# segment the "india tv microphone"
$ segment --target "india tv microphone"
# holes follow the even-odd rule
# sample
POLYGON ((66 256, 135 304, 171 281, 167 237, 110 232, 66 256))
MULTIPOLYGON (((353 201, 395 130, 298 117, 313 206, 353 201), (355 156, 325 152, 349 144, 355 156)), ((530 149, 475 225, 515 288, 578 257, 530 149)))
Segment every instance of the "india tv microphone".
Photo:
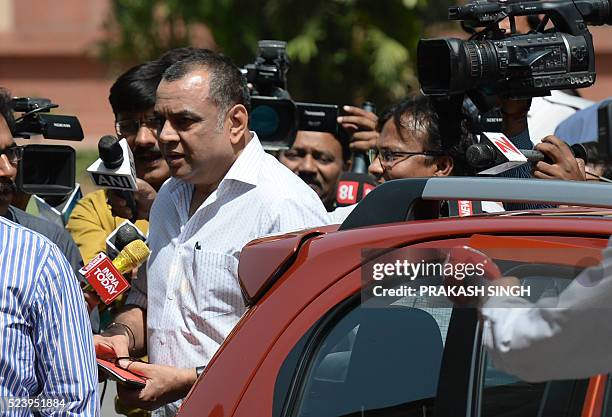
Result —
POLYGON ((150 251, 146 244, 140 240, 134 240, 125 246, 113 261, 104 253, 100 253, 79 271, 87 280, 89 284, 84 290, 93 289, 104 303, 108 305, 126 290, 130 288, 129 282, 124 278, 123 274, 129 272, 146 261, 150 253, 150 251))
POLYGON ((119 140, 115 137, 111 135, 105 135, 100 139, 98 144, 99 158, 91 165, 87 169, 95 185, 102 188, 118 190, 117 195, 126 201, 128 206, 132 212, 132 220, 134 222, 137 210, 132 191, 137 191, 136 178, 136 171, 133 156, 126 139, 119 140))
MULTIPOLYGON (((471 167, 482 170, 477 174, 498 174, 529 162, 533 162, 544 161, 548 163, 553 163, 546 155, 539 151, 535 150, 518 149, 506 136, 501 133, 486 132, 482 134, 480 143, 471 145, 466 152, 466 160, 471 167)), ((573 144, 570 148, 575 157, 587 160, 586 149, 580 144, 573 144)))

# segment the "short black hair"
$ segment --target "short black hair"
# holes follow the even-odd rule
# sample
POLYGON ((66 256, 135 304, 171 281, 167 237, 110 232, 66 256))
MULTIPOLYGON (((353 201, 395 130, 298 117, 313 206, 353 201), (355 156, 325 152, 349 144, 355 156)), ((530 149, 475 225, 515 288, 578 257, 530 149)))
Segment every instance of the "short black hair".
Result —
POLYGON ((5 120, 9 128, 12 135, 16 134, 15 133, 15 121, 14 117, 13 110, 12 98, 10 93, 7 89, 0 87, 0 114, 5 120))
MULTIPOLYGON (((466 148, 475 142, 473 136, 469 133, 466 114, 459 110, 456 114, 443 114, 440 109, 430 97, 418 94, 409 97, 387 108, 379 119, 377 129, 380 132, 386 122, 392 119, 400 137, 403 141, 402 130, 417 131, 421 133, 420 137, 424 139, 423 144, 423 151, 440 152, 453 158, 453 175, 470 175, 472 170, 468 166, 465 159, 466 148)), ((436 157, 428 156, 428 160, 433 163, 436 157)))
POLYGON ((173 82, 181 79, 194 70, 198 68, 205 68, 210 74, 209 98, 217 107, 219 111, 219 116, 218 125, 220 126, 225 115, 230 108, 235 105, 242 104, 250 112, 250 97, 246 79, 243 75, 238 67, 227 57, 221 54, 208 51, 207 53, 197 53, 175 63, 166 70, 163 75, 164 81, 173 82))
POLYGON ((113 109, 114 114, 125 112, 144 112, 154 107, 156 98, 156 91, 165 70, 177 62, 193 55, 204 53, 210 53, 211 51, 201 48, 184 47, 172 49, 166 52, 155 60, 132 67, 120 76, 118 78, 110 89, 109 101, 113 109))

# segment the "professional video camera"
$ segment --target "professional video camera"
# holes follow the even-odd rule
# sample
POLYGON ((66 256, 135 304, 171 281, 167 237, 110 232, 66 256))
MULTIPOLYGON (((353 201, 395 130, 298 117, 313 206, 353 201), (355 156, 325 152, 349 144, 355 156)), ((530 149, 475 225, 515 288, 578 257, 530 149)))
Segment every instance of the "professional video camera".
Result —
POLYGON ((259 40, 258 45, 258 54, 254 63, 246 65, 242 71, 252 86, 251 97, 251 110, 249 122, 249 128, 256 132, 265 149, 272 151, 276 151, 290 148, 295 140, 295 136, 298 130, 320 131, 331 133, 341 138, 345 133, 336 120, 341 113, 341 108, 336 105, 294 102, 287 90, 287 74, 290 64, 286 51, 286 42, 275 40, 259 40))
MULTIPOLYGON (((45 199, 50 206, 60 206, 68 200, 74 200, 75 188, 75 152, 72 147, 63 145, 48 145, 32 144, 24 146, 24 152, 23 157, 19 164, 16 182, 18 189, 27 194, 35 194, 45 199)), ((34 98, 22 97, 12 99, 12 106, 14 111, 22 114, 16 121, 14 136, 28 139, 34 135, 41 135, 46 139, 81 141, 84 136, 79 120, 74 116, 49 114, 50 109, 60 107, 45 98, 34 98)))
POLYGON ((592 37, 586 26, 612 24, 612 6, 609 0, 495 1, 477 0, 466 5, 449 8, 449 20, 460 20, 466 25, 485 28, 475 33, 466 41, 453 38, 421 39, 418 46, 418 76, 424 94, 438 96, 468 93, 482 112, 488 110, 483 97, 495 95, 508 98, 524 98, 548 95, 551 90, 589 87, 595 82, 595 67, 592 37), (524 35, 516 33, 515 16, 524 16, 544 14, 544 18, 536 30, 524 35), (509 35, 498 26, 504 18, 509 18, 511 31, 509 35), (544 30, 549 21, 553 22, 555 28, 544 30))

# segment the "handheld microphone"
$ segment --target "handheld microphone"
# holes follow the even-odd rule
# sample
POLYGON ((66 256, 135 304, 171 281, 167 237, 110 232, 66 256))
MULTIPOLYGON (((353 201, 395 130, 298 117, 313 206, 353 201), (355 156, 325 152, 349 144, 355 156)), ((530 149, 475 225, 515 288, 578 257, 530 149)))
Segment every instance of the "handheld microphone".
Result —
POLYGON ((129 243, 136 240, 146 241, 146 235, 141 230, 128 220, 126 220, 118 226, 106 239, 106 254, 113 260, 123 248, 129 243))
POLYGON ((134 223, 137 212, 133 194, 129 191, 137 191, 136 178, 136 172, 132 153, 125 139, 119 141, 116 137, 109 135, 105 135, 100 139, 98 144, 99 158, 87 169, 95 185, 103 188, 119 190, 116 194, 126 201, 128 206, 132 212, 132 220, 134 223))
POLYGON ((139 266, 148 258, 150 251, 146 244, 140 240, 134 240, 125 246, 115 259, 111 261, 109 257, 104 253, 100 253, 79 271, 87 280, 89 284, 85 287, 85 291, 93 289, 104 303, 108 305, 126 290, 130 288, 130 284, 122 275, 139 266))
MULTIPOLYGON (((481 143, 470 145, 466 152, 466 159, 469 165, 474 168, 483 170, 478 174, 496 174, 513 168, 528 162, 532 162, 544 161, 548 163, 553 163, 550 159, 540 151, 519 149, 514 146, 503 134, 487 132, 481 135, 481 143)), ((586 150, 582 144, 573 144, 570 148, 575 157, 587 161, 587 156, 586 150)))
MULTIPOLYGON (((378 185, 374 177, 368 173, 368 167, 369 163, 367 155, 361 151, 353 151, 352 156, 351 171, 342 173, 339 180, 336 195, 336 207, 342 207, 352 205, 357 203, 367 195, 372 190, 378 185)), ((361 106, 364 110, 375 113, 376 109, 372 102, 367 101, 361 106)))

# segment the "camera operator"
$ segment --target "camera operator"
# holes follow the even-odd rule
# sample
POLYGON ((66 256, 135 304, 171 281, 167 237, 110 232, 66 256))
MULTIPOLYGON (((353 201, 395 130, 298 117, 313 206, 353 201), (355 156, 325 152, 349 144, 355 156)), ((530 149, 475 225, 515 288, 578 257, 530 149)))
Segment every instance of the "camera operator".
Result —
POLYGON ((23 147, 17 146, 13 138, 14 124, 10 93, 4 89, 0 88, 0 196, 0 215, 10 220, 45 236, 57 245, 76 273, 82 265, 82 260, 77 247, 69 233, 59 226, 46 220, 31 215, 11 205, 14 196, 17 190, 15 182, 19 162, 23 154, 23 147))

